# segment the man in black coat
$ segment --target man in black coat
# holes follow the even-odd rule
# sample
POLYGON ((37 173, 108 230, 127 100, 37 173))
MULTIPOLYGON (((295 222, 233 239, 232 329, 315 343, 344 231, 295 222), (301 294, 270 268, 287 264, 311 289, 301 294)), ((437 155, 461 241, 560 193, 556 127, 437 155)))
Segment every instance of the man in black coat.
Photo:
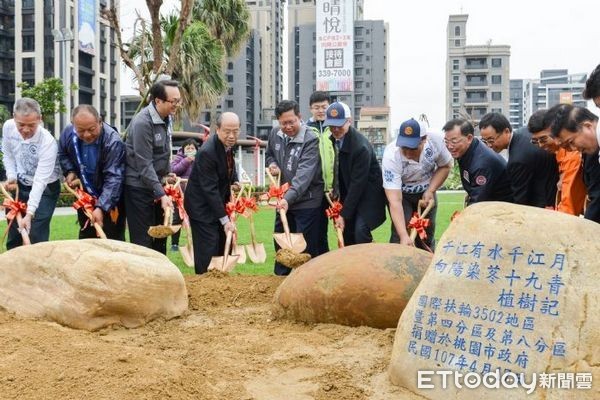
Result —
POLYGON ((340 216, 334 223, 343 230, 344 242, 348 245, 373 242, 371 231, 375 229, 385 221, 385 210, 386 200, 383 188, 382 173, 373 148, 365 136, 352 127, 352 120, 349 107, 341 102, 335 102, 327 108, 325 125, 329 126, 332 133, 331 139, 334 143, 335 152, 333 194, 340 199, 343 206, 340 216))
POLYGON ((506 170, 506 162, 502 157, 491 150, 478 139, 474 137, 474 128, 471 123, 463 119, 454 119, 447 122, 443 128, 445 135, 444 142, 450 153, 458 162, 462 185, 467 194, 467 205, 484 201, 499 201, 512 202, 512 192, 509 179, 506 170))
POLYGON ((230 219, 225 210, 226 203, 230 201, 231 193, 231 187, 237 180, 237 176, 233 153, 233 147, 236 143, 240 130, 240 123, 239 118, 235 113, 225 112, 218 117, 216 135, 212 135, 200 148, 197 153, 189 180, 186 188, 184 206, 189 218, 192 231, 195 269, 196 274, 206 273, 212 257, 223 255, 226 233, 235 231, 235 224, 230 219))
POLYGON ((507 149, 508 153, 507 171, 510 181, 514 203, 542 208, 554 205, 554 197, 556 193, 556 183, 558 179, 558 168, 555 160, 532 143, 529 135, 513 133, 510 123, 504 115, 496 112, 492 112, 483 116, 479 124, 482 142, 497 153, 507 149))

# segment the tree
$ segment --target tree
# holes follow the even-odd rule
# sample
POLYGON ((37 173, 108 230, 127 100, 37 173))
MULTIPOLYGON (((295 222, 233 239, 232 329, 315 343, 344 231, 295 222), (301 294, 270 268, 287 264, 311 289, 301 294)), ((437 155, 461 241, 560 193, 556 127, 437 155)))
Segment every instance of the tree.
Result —
POLYGON ((0 126, 7 120, 11 118, 11 113, 5 105, 1 104, 0 105, 0 126))
POLYGON ((249 31, 249 25, 250 15, 248 9, 244 0, 196 0, 194 3, 192 14, 194 20, 199 20, 204 22, 213 36, 221 41, 227 52, 228 57, 235 55, 247 38, 249 31))
POLYGON ((55 113, 63 113, 67 111, 64 101, 65 99, 65 89, 62 80, 58 78, 48 78, 31 87, 27 82, 18 83, 17 85, 21 90, 22 97, 27 97, 35 99, 39 103, 42 113, 44 123, 48 126, 54 124, 55 113))

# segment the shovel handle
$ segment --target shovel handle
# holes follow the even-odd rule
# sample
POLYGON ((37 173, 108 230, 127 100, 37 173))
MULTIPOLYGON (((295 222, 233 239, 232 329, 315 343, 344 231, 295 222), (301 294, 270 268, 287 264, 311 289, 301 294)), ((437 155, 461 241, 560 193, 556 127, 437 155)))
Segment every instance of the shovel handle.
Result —
POLYGON ((286 213, 287 212, 282 209, 279 210, 280 217, 284 231, 286 238, 290 244, 290 248, 291 246, 291 236, 288 222, 287 218, 286 213))
POLYGON ((249 213, 249 223, 251 239, 253 246, 256 244, 256 238, 255 225, 254 223, 253 212, 249 213))
MULTIPOLYGON (((28 231, 24 229, 19 229, 20 235, 21 233, 23 245, 30 245, 31 243, 28 231)), ((21 225, 22 217, 20 213, 18 213, 16 217, 16 221, 19 227, 21 225)))
POLYGON ((164 208, 164 221, 163 225, 165 226, 169 226, 170 225, 171 213, 171 207, 166 207, 168 208, 164 208))
MULTIPOLYGON (((222 266, 224 267, 227 263, 228 258, 231 247, 233 232, 231 231, 227 231, 226 236, 225 248, 224 251, 223 262, 222 266)), ((224 269, 223 267, 222 270, 224 269)))

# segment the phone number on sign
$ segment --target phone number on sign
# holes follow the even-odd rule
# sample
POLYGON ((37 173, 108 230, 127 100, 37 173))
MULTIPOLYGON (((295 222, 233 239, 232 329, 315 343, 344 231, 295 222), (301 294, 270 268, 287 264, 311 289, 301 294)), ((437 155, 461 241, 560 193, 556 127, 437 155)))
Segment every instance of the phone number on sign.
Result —
POLYGON ((338 69, 334 70, 320 70, 318 74, 319 77, 342 77, 351 76, 351 70, 349 69, 343 69, 341 70, 338 69))

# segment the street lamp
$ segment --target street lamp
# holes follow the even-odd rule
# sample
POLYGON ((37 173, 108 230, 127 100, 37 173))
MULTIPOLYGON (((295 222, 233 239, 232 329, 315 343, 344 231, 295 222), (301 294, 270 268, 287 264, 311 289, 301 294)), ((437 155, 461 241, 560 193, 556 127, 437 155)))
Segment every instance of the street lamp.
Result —
MULTIPOLYGON (((53 29, 52 34, 54 38, 54 41, 59 43, 59 69, 60 79, 62 80, 65 90, 67 90, 69 80, 68 78, 67 67, 68 63, 67 56, 67 43, 72 41, 74 38, 72 31, 68 28, 62 28, 60 29, 53 29)), ((66 113, 60 113, 60 126, 57 130, 55 125, 55 132, 58 132, 65 127, 67 118, 66 113)), ((69 101, 65 101, 66 105, 70 103, 69 101)))

